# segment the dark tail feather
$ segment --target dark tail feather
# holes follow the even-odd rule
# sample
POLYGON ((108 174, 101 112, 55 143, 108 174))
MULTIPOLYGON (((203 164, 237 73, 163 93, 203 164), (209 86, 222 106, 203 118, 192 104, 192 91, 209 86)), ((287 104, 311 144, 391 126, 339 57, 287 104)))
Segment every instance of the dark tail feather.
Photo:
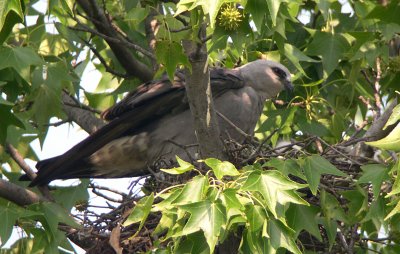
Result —
MULTIPOLYGON (((63 160, 63 155, 51 158, 40 161, 35 165, 38 170, 36 179, 33 179, 29 186, 30 187, 47 185, 50 182, 56 179, 62 179, 83 178, 87 178, 91 176, 92 170, 90 170, 91 165, 87 162, 82 160, 78 160, 77 162, 70 164, 67 169, 63 164, 59 168, 54 168, 54 166, 59 160, 63 160)), ((29 180, 27 176, 21 176, 22 180, 29 180)))

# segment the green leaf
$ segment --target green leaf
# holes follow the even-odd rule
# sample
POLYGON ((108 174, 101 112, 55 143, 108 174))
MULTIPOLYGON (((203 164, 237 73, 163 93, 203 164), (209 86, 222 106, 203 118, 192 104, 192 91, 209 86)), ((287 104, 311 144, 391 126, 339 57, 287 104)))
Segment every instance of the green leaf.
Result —
POLYGON ((317 206, 306 206, 294 204, 291 204, 289 208, 286 213, 286 217, 289 225, 295 232, 295 239, 299 235, 302 230, 305 230, 312 234, 317 239, 322 243, 322 238, 319 229, 318 222, 317 224, 318 219, 320 210, 317 206))
POLYGON ((400 151, 400 122, 387 136, 381 139, 376 141, 366 142, 364 142, 368 145, 380 148, 380 149, 384 149, 396 151, 400 151))
POLYGON ((322 192, 321 190, 321 206, 324 216, 329 220, 339 220, 348 223, 348 221, 346 215, 337 199, 331 194, 323 190, 322 192))
POLYGON ((155 49, 158 62, 164 65, 170 80, 173 80, 175 71, 178 64, 182 64, 190 68, 190 64, 187 57, 184 53, 181 44, 174 42, 163 40, 165 41, 157 41, 155 49))
POLYGON ((266 0, 248 0, 245 7, 245 11, 251 14, 254 23, 258 32, 262 31, 264 18, 266 14, 265 10, 269 7, 268 6, 266 0))
POLYGON ((248 224, 249 222, 249 227, 248 229, 252 232, 260 231, 262 228, 265 220, 267 220, 267 215, 265 212, 264 208, 258 205, 252 205, 254 204, 250 205, 247 205, 246 208, 245 212, 247 219, 248 224))
POLYGON ((58 187, 52 194, 55 199, 59 203, 65 208, 69 210, 73 207, 79 203, 88 201, 89 196, 87 186, 88 185, 88 181, 82 181, 78 186, 66 187, 58 187))
POLYGON ((343 58, 344 53, 351 47, 348 42, 343 35, 338 33, 332 34, 327 32, 323 32, 317 31, 314 36, 313 41, 308 45, 307 52, 308 55, 320 56, 322 58, 322 62, 324 67, 324 77, 328 77, 335 69, 339 65, 339 60, 343 58))
POLYGON ((199 201, 204 197, 206 192, 208 188, 209 187, 207 178, 204 176, 199 175, 199 176, 194 177, 190 182, 186 183, 184 187, 177 196, 172 202, 172 204, 181 205, 198 202, 199 201))
POLYGON ((211 250, 213 251, 220 235, 223 227, 225 227, 226 221, 226 209, 222 204, 221 200, 217 200, 216 202, 212 202, 208 200, 198 202, 179 206, 179 208, 190 213, 191 215, 182 231, 175 236, 186 235, 202 230, 207 240, 207 243, 211 250))
POLYGON ((7 200, 0 198, 0 216, 2 223, 1 221, 0 234, 0 246, 6 243, 9 238, 10 237, 15 223, 18 218, 23 214, 24 210, 24 209, 7 200))
POLYGON ((158 235, 162 233, 166 230, 168 230, 168 231, 172 229, 175 223, 176 217, 176 216, 174 213, 165 211, 165 212, 162 213, 162 216, 156 228, 152 233, 152 235, 158 235))
POLYGON ((270 240, 272 247, 276 250, 279 248, 284 248, 295 254, 301 254, 301 252, 298 248, 296 244, 295 239, 293 236, 294 231, 285 226, 282 222, 278 220, 273 219, 269 221, 268 222, 268 235, 270 236, 270 240))
POLYGON ((13 48, 9 47, 4 47, 4 46, 0 48, 0 59, 3 59, 0 62, 0 70, 9 67, 14 68, 18 72, 22 72, 26 68, 32 65, 41 65, 45 63, 32 48, 28 47, 17 47, 13 48))
POLYGON ((4 44, 3 43, 7 38, 11 32, 15 24, 24 22, 24 15, 23 6, 22 8, 23 1, 17 0, 1 0, 0 3, 0 44, 4 44))
POLYGON ((176 174, 182 174, 186 172, 194 169, 194 167, 192 164, 185 161, 181 159, 177 156, 176 155, 176 159, 179 165, 179 167, 176 167, 168 169, 160 169, 160 170, 170 174, 178 175, 176 174))
POLYGON ((282 2, 285 2, 281 0, 266 0, 267 2, 269 12, 271 20, 272 20, 273 25, 277 25, 276 23, 278 11, 279 11, 279 8, 282 2))
POLYGON ((400 213, 400 202, 397 202, 396 205, 384 219, 386 221, 395 215, 400 213))
POLYGON ((386 198, 390 197, 394 195, 396 195, 400 193, 400 162, 398 159, 397 161, 394 165, 390 171, 391 173, 395 175, 394 178, 395 178, 394 182, 392 186, 392 190, 386 195, 386 198))
POLYGON ((43 213, 43 216, 38 217, 43 226, 49 234, 52 239, 57 239, 59 231, 58 230, 58 223, 64 223, 73 227, 74 228, 79 228, 82 226, 76 222, 72 217, 67 210, 58 204, 51 202, 45 202, 41 203, 31 204, 28 208, 31 211, 43 213))
POLYGON ((282 206, 288 203, 293 203, 307 205, 309 204, 304 200, 297 194, 295 190, 305 187, 305 185, 299 184, 289 179, 282 174, 278 171, 274 170, 270 170, 268 171, 256 171, 251 173, 246 180, 241 189, 245 191, 255 191, 261 193, 261 194, 265 200, 266 205, 272 214, 277 218, 283 217, 283 214, 278 214, 278 206, 282 206))
POLYGON ((386 205, 385 201, 383 197, 379 196, 377 200, 372 201, 369 207, 369 209, 366 215, 361 222, 361 223, 365 223, 369 221, 372 221, 375 228, 375 230, 373 231, 379 232, 384 221, 384 218, 386 214, 386 205))
POLYGON ((134 223, 140 222, 139 228, 137 230, 134 236, 135 236, 139 233, 145 222, 151 210, 154 200, 154 194, 152 193, 148 196, 144 197, 136 204, 131 213, 123 224, 123 226, 127 226, 134 223))
POLYGON ((213 171, 216 177, 220 180, 225 176, 235 176, 239 175, 239 173, 235 166, 231 163, 228 161, 223 161, 223 162, 217 159, 213 158, 209 158, 204 161, 206 165, 210 167, 213 171))
POLYGON ((307 76, 304 70, 300 64, 300 61, 304 61, 309 63, 312 62, 318 62, 318 61, 309 57, 297 48, 291 44, 285 43, 283 48, 279 49, 283 52, 281 53, 286 56, 289 60, 296 68, 299 71, 305 76, 307 77, 307 76))
POLYGON ((386 129, 386 127, 396 123, 396 122, 400 120, 400 104, 397 105, 393 108, 392 113, 385 125, 383 129, 386 129))
POLYGON ((4 144, 7 138, 8 132, 8 127, 12 125, 22 128, 25 128, 23 123, 21 121, 12 111, 12 106, 0 102, 0 144, 4 144))
POLYGON ((212 29, 215 27, 215 22, 217 14, 218 14, 219 10, 224 3, 234 2, 234 0, 181 0, 177 5, 177 9, 175 15, 175 16, 178 15, 183 12, 187 11, 191 11, 195 9, 197 7, 201 7, 203 11, 204 14, 209 16, 210 20, 210 25, 212 29))
POLYGON ((305 160, 301 163, 311 191, 313 195, 317 194, 318 187, 320 180, 322 174, 329 174, 344 177, 348 176, 346 174, 339 170, 326 159, 318 155, 313 155, 303 159, 305 160))
POLYGON ((343 197, 349 202, 345 205, 347 206, 347 210, 346 212, 349 223, 353 224, 357 223, 363 219, 367 212, 369 208, 368 205, 368 195, 365 190, 358 186, 356 190, 350 190, 342 192, 343 197))
POLYGON ((388 179, 388 175, 389 169, 383 165, 381 164, 367 164, 369 165, 365 165, 361 166, 363 173, 357 182, 358 184, 367 183, 371 183, 372 185, 373 194, 375 198, 378 198, 383 181, 387 180, 388 179))
POLYGON ((286 176, 290 176, 288 175, 291 174, 297 176, 302 179, 305 179, 305 177, 302 172, 301 173, 300 167, 296 161, 292 159, 286 159, 286 160, 278 158, 273 158, 268 161, 261 166, 264 167, 271 167, 275 168, 279 171, 286 176))
POLYGON ((201 254, 207 254, 211 253, 205 237, 203 233, 201 232, 195 232, 195 233, 187 235, 183 241, 178 243, 178 245, 176 249, 174 249, 173 253, 180 254, 196 253, 201 254))

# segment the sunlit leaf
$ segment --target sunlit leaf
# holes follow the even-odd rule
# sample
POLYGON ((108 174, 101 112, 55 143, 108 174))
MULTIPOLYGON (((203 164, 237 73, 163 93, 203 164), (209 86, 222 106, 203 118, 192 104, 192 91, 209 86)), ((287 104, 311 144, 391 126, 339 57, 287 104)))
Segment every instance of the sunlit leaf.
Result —
POLYGON ((136 204, 131 213, 123 224, 124 226, 131 225, 129 224, 140 222, 140 224, 135 234, 135 235, 139 233, 145 222, 149 214, 154 201, 154 194, 152 193, 148 196, 144 197, 136 204))
POLYGON ((206 200, 190 204, 179 206, 179 208, 185 210, 191 214, 187 222, 180 235, 185 235, 193 233, 202 230, 207 240, 207 243, 212 251, 217 243, 217 241, 222 229, 225 225, 226 221, 226 210, 220 201, 213 202, 206 200))
POLYGON ((160 170, 170 174, 174 174, 176 175, 178 174, 182 174, 186 172, 194 169, 194 167, 192 164, 185 161, 181 159, 177 156, 176 155, 176 159, 179 165, 179 167, 176 167, 168 169, 160 169, 160 170))
POLYGON ((387 136, 379 140, 375 141, 365 142, 366 144, 383 149, 391 150, 396 151, 400 151, 400 122, 387 136))
POLYGON ((213 171, 216 177, 221 180, 223 177, 224 176, 235 176, 239 175, 239 173, 235 166, 231 163, 227 161, 221 161, 217 159, 213 158, 209 158, 205 160, 206 165, 210 167, 213 171))
POLYGON ((305 185, 299 184, 290 180, 278 171, 274 170, 270 170, 268 171, 264 171, 262 172, 256 171, 250 174, 242 187, 242 190, 249 191, 254 191, 258 192, 262 195, 269 210, 276 218, 284 216, 278 212, 277 205, 284 205, 288 203, 293 203, 307 205, 309 204, 298 195, 295 190, 305 187, 305 185))

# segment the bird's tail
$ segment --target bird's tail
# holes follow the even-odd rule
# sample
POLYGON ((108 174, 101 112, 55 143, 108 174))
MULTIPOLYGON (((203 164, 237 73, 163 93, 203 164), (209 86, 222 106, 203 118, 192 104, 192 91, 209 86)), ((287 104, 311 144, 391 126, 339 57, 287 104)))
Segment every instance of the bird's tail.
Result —
MULTIPOLYGON (((38 171, 36 176, 29 185, 29 187, 40 186, 46 185, 53 180, 58 179, 63 179, 82 178, 86 178, 90 177, 91 172, 90 167, 87 162, 80 160, 79 162, 69 166, 68 170, 58 170, 53 167, 59 160, 63 160, 62 155, 40 161, 35 165, 38 171)), ((32 180, 25 174, 20 177, 19 181, 27 181, 32 180)))

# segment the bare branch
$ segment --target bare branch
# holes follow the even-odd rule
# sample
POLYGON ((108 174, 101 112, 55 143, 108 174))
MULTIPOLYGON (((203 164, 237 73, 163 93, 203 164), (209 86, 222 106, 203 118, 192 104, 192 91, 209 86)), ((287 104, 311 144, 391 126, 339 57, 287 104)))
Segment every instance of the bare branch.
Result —
POLYGON ((93 133, 94 132, 101 127, 105 125, 105 123, 100 119, 94 116, 92 112, 90 112, 87 110, 82 108, 80 104, 76 104, 78 103, 69 95, 64 91, 62 94, 63 108, 69 119, 70 119, 76 123, 83 129, 87 132, 89 133, 93 133), (70 105, 74 105, 75 106, 70 106, 70 105))
MULTIPOLYGON (((35 178, 36 174, 24 160, 24 159, 14 146, 8 143, 6 145, 6 151, 21 168, 27 175, 31 180, 35 178)), ((51 195, 47 186, 39 186, 38 188, 43 195, 45 197, 50 200, 52 200, 52 199, 51 195)))
POLYGON ((92 46, 90 42, 82 38, 81 39, 90 49, 94 54, 100 61, 105 68, 106 71, 113 75, 124 78, 130 78, 126 74, 120 73, 114 70, 108 65, 106 61, 97 50, 97 49, 92 46))
POLYGON ((0 197, 2 197, 16 204, 21 206, 25 206, 42 201, 46 201, 48 200, 31 191, 2 179, 0 179, 0 197))
POLYGON ((98 7, 96 1, 77 0, 77 2, 91 20, 97 20, 93 23, 99 33, 108 37, 105 39, 116 57, 120 63, 126 71, 129 76, 134 76, 140 79, 141 81, 146 82, 152 79, 154 74, 152 70, 148 68, 145 64, 135 59, 132 53, 128 47, 124 46, 119 42, 118 43, 109 38, 117 39, 119 41, 123 41, 123 37, 121 37, 118 33, 112 26, 109 20, 102 9, 98 7))

